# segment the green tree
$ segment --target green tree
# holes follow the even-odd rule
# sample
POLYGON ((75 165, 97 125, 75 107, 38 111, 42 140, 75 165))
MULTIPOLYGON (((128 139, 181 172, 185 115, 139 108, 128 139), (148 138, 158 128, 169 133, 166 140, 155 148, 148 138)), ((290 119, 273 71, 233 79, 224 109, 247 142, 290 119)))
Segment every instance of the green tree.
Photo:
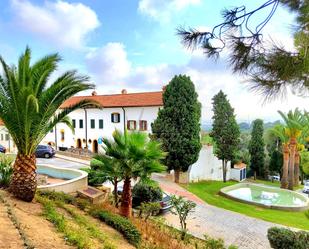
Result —
POLYGON ((252 89, 259 92, 268 98, 284 93, 287 86, 291 86, 295 92, 303 93, 302 89, 308 89, 309 57, 308 47, 309 45, 309 1, 305 0, 266 0, 263 4, 255 9, 249 10, 244 6, 236 7, 232 9, 226 9, 222 12, 224 20, 210 31, 204 32, 192 28, 188 30, 181 28, 178 29, 178 33, 182 38, 183 43, 187 46, 192 48, 201 47, 208 57, 217 58, 222 51, 226 49, 230 51, 228 58, 234 72, 247 76, 252 83, 252 89), (263 29, 271 19, 279 6, 285 7, 296 16, 293 27, 293 31, 295 50, 290 51, 270 40, 263 39, 263 29), (258 14, 258 12, 267 13, 263 19, 258 14))
POLYGON ((0 117, 8 130, 18 150, 17 156, 13 166, 13 175, 11 180, 10 189, 15 196, 25 201, 31 201, 34 197, 37 185, 36 180, 36 162, 35 151, 37 146, 50 130, 59 122, 63 122, 72 127, 71 122, 66 115, 79 108, 86 108, 95 104, 87 100, 76 103, 67 108, 63 108, 59 109, 63 102, 79 92, 93 88, 93 85, 88 83, 89 79, 87 76, 80 76, 74 71, 65 72, 48 86, 48 81, 55 70, 60 59, 59 54, 54 54, 46 56, 33 64, 30 64, 31 56, 30 48, 26 48, 25 52, 20 56, 17 67, 13 65, 9 66, 1 56, 0 61, 3 73, 0 77, 0 104, 1 108, 0 117))
POLYGON ((218 158, 222 161, 223 177, 223 181, 226 182, 227 162, 233 160, 237 151, 238 151, 240 131, 239 132, 239 127, 235 119, 234 110, 231 106, 225 94, 220 90, 219 93, 212 98, 213 110, 214 114, 212 118, 213 120, 213 126, 211 134, 215 142, 215 153, 218 158))
POLYGON ((269 170, 272 172, 275 172, 280 174, 281 177, 282 175, 283 157, 283 156, 282 152, 278 150, 274 150, 271 154, 269 166, 269 170))
POLYGON ((302 152, 301 153, 301 167, 303 172, 307 175, 309 175, 309 151, 304 151, 302 152))
POLYGON ((198 97, 193 83, 190 78, 184 75, 178 75, 173 78, 166 87, 166 88, 163 94, 163 108, 159 111, 158 116, 152 126, 153 135, 162 142, 163 148, 168 154, 164 162, 168 167, 169 170, 174 169, 175 173, 175 182, 179 182, 179 177, 180 171, 187 171, 189 166, 197 161, 201 147, 200 136, 201 105, 198 101, 198 97))
POLYGON ((264 147, 265 147, 263 135, 264 131, 263 126, 263 120, 259 119, 256 119, 253 123, 253 128, 251 134, 251 139, 249 144, 250 160, 250 167, 251 169, 254 173, 254 178, 255 180, 257 176, 265 176, 264 172, 265 162, 265 154, 264 147))
MULTIPOLYGON (((120 212, 123 216, 130 217, 132 212, 132 199, 131 180, 139 177, 144 178, 148 177, 155 172, 161 172, 165 170, 165 166, 162 165, 160 161, 164 159, 166 155, 161 149, 161 144, 153 140, 149 140, 147 134, 140 132, 127 132, 126 130, 124 134, 117 130, 113 134, 113 142, 106 139, 103 140, 104 145, 103 146, 106 156, 107 157, 113 160, 113 162, 119 166, 120 173, 119 177, 124 179, 124 183, 122 195, 122 199, 120 208, 120 212)), ((115 175, 111 175, 112 178, 115 175)))

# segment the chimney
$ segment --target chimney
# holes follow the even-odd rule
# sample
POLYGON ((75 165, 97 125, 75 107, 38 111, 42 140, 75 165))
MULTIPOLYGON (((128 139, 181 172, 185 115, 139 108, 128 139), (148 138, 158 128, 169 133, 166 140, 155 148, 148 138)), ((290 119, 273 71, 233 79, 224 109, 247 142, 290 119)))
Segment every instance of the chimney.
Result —
POLYGON ((127 94, 127 90, 126 89, 122 89, 121 94, 127 94))
POLYGON ((97 94, 96 90, 95 92, 94 90, 91 95, 94 96, 98 95, 97 94))

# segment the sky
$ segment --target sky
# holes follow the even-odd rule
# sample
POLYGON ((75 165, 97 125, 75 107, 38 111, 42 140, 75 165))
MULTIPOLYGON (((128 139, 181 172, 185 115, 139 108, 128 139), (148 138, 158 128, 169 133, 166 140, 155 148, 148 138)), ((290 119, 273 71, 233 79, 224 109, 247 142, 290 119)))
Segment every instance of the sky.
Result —
MULTIPOLYGON (((56 51, 63 57, 54 78, 67 70, 76 69, 82 74, 88 74, 95 85, 98 94, 120 93, 123 88, 130 92, 159 91, 177 74, 185 74, 191 77, 199 96, 199 100, 202 104, 202 122, 210 122, 212 115, 211 98, 222 89, 226 93, 231 104, 234 108, 238 121, 251 121, 260 117, 266 121, 273 121, 279 119, 278 110, 286 112, 297 107, 303 110, 308 102, 308 98, 296 96, 289 92, 284 98, 265 103, 263 97, 249 90, 249 85, 242 76, 232 74, 224 54, 217 62, 206 58, 202 51, 192 51, 185 48, 176 34, 177 27, 191 27, 203 30, 208 30, 222 21, 221 12, 224 8, 229 8, 246 4, 247 8, 251 10, 263 4, 265 0, 246 1, 234 0, 129 0, 59 0, 55 1, 47 0, 0 0, 0 54, 7 62, 16 64, 19 56, 24 50, 27 45, 32 49, 33 61, 56 51)), ((292 26, 294 16, 281 6, 263 31, 265 39, 270 39, 293 51, 292 26)), ((261 12, 254 17, 252 25, 263 17, 267 12, 261 12)))

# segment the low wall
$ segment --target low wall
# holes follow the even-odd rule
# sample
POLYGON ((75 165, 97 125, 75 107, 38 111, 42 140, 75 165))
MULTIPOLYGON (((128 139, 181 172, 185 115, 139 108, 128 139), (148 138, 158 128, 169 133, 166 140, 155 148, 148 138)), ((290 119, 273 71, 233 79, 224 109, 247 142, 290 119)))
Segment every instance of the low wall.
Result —
POLYGON ((45 164, 39 164, 41 165, 37 165, 37 172, 39 173, 48 175, 52 177, 69 179, 65 181, 64 182, 46 185, 41 185, 36 188, 39 190, 43 190, 60 192, 69 193, 75 192, 78 190, 82 190, 88 187, 88 175, 86 172, 79 170, 75 169, 61 168, 45 164))

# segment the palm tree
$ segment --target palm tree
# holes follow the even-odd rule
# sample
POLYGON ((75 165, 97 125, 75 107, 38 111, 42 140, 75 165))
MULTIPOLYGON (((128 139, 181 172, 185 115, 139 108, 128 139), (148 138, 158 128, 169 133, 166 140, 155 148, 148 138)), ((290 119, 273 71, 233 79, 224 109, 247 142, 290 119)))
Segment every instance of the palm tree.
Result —
POLYGON ((48 132, 59 122, 63 122, 72 127, 71 122, 67 116, 67 114, 79 108, 84 108, 88 107, 92 104, 88 99, 72 105, 68 108, 59 109, 62 103, 72 96, 84 90, 93 88, 93 85, 89 84, 87 76, 80 76, 74 71, 69 71, 64 73, 48 86, 48 81, 52 73, 57 69, 57 65, 60 60, 59 54, 52 54, 44 57, 33 64, 30 64, 31 56, 31 50, 27 47, 24 53, 20 56, 17 67, 13 65, 9 67, 2 57, 0 57, 0 63, 4 72, 0 77, 0 117, 8 130, 18 150, 18 153, 13 168, 13 173, 10 186, 10 189, 16 197, 25 201, 31 201, 35 195, 36 187, 36 159, 34 153, 38 145, 48 132))
POLYGON ((285 132, 286 130, 286 134, 289 138, 290 156, 289 164, 288 181, 288 189, 293 190, 294 184, 294 172, 295 158, 297 146, 297 140, 300 136, 302 132, 302 130, 304 126, 304 117, 302 113, 296 108, 294 111, 290 111, 286 114, 280 111, 278 111, 285 123, 286 127, 285 132))
POLYGON ((165 158, 166 153, 161 150, 161 144, 148 138, 147 134, 139 132, 128 133, 126 130, 123 134, 117 130, 113 134, 113 142, 106 139, 103 140, 105 153, 105 155, 113 159, 115 163, 119 163, 121 170, 121 176, 124 180, 124 183, 122 195, 122 200, 120 208, 120 213, 124 216, 131 217, 132 205, 131 180, 139 177, 144 178, 150 177, 151 173, 164 171, 166 167, 161 164, 161 160, 165 158))
POLYGON ((113 158, 110 157, 103 153, 99 153, 99 154, 94 155, 92 160, 91 161, 90 165, 91 167, 89 171, 88 169, 88 177, 90 185, 92 180, 96 183, 103 183, 107 181, 110 181, 113 185, 114 202, 116 207, 118 207, 118 183, 123 180, 122 179, 122 172, 121 165, 118 161, 113 158))
POLYGON ((282 145, 283 161, 282 171, 281 182, 281 188, 282 188, 286 189, 288 186, 288 176, 289 156, 289 145, 288 141, 289 139, 286 134, 286 129, 283 125, 279 124, 275 126, 269 131, 273 134, 277 137, 278 137, 282 145))

